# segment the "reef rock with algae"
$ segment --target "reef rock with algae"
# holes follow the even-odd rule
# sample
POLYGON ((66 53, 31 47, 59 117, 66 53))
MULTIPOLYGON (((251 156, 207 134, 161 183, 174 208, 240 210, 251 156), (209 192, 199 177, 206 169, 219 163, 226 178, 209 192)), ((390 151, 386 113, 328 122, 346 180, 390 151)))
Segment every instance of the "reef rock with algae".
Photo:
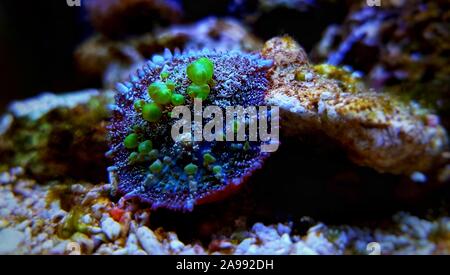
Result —
POLYGON ((4 171, 12 167, 21 167, 28 174, 37 179, 44 179, 48 180, 73 178, 96 181, 100 178, 106 178, 106 159, 103 154, 107 150, 106 133, 106 125, 109 115, 108 104, 112 102, 112 94, 108 92, 102 92, 93 89, 58 95, 47 93, 26 100, 13 102, 10 106, 7 113, 2 118, 0 133, 0 159, 1 163, 0 170, 4 171))
POLYGON ((311 65, 303 49, 291 37, 280 37, 269 40, 262 51, 264 58, 273 59, 275 64, 270 70, 270 88, 266 98, 267 103, 281 107, 281 131, 288 134, 300 136, 306 132, 317 132, 327 136, 342 146, 357 164, 371 167, 381 172, 402 173, 410 173, 414 171, 423 171, 429 169, 440 156, 447 144, 446 132, 439 122, 439 118, 430 111, 413 102, 404 102, 392 95, 385 93, 376 93, 368 89, 354 76, 337 67, 326 65, 311 65))
POLYGON ((405 98, 418 100, 423 106, 431 106, 436 109, 442 120, 442 124, 448 129, 450 122, 449 106, 450 84, 450 62, 448 56, 450 45, 449 9, 450 2, 443 0, 433 1, 417 0, 384 1, 380 7, 368 7, 364 1, 354 1, 346 19, 338 25, 330 25, 322 38, 321 42, 313 49, 312 56, 313 61, 323 61, 336 66, 348 65, 364 73, 365 77, 372 87, 379 89, 387 89, 405 98))
MULTIPOLYGON (((142 201, 150 203, 154 209, 162 207, 177 210, 192 211, 194 205, 214 201, 225 196, 237 188, 257 169, 261 168, 264 160, 269 154, 261 151, 259 141, 250 141, 247 134, 245 142, 223 141, 204 141, 194 140, 190 133, 183 139, 173 141, 171 134, 172 127, 175 122, 170 114, 175 106, 181 105, 194 106, 194 98, 202 99, 204 105, 212 105, 224 109, 229 106, 260 106, 264 104, 264 97, 268 82, 266 78, 267 69, 273 62, 261 58, 258 54, 251 55, 240 51, 218 52, 208 50, 200 51, 171 52, 167 49, 163 56, 155 55, 146 65, 130 76, 130 82, 117 84, 116 102, 110 127, 111 151, 107 153, 114 159, 114 166, 110 167, 111 177, 116 184, 118 193, 128 199, 136 198, 142 201)), ((221 132, 225 134, 227 129, 215 128, 216 133, 221 132)), ((204 117, 204 122, 210 121, 204 117)))

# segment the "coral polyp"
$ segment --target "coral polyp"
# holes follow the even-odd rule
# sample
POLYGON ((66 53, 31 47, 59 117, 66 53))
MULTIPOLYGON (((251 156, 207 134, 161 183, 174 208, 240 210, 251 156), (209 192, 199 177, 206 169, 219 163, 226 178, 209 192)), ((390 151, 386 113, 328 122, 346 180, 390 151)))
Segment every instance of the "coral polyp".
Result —
MULTIPOLYGON (((109 128, 111 149, 108 153, 114 161, 114 165, 109 169, 112 182, 116 184, 116 193, 126 199, 134 199, 151 204, 152 208, 166 208, 176 210, 191 211, 195 205, 218 200, 233 192, 260 166, 270 153, 261 152, 261 141, 249 141, 249 136, 245 136, 246 141, 198 141, 189 136, 179 140, 172 138, 171 131, 176 119, 171 117, 173 107, 183 105, 191 108, 196 100, 201 99, 203 106, 214 105, 223 109, 230 106, 264 106, 266 92, 268 88, 267 71, 273 62, 264 59, 258 54, 250 54, 237 51, 222 53, 209 50, 183 52, 166 50, 162 56, 155 56, 134 74, 130 76, 130 82, 116 84, 115 106, 109 128)), ((211 117, 202 119, 204 123, 210 121, 211 117)), ((225 133, 225 128, 214 130, 225 133)))

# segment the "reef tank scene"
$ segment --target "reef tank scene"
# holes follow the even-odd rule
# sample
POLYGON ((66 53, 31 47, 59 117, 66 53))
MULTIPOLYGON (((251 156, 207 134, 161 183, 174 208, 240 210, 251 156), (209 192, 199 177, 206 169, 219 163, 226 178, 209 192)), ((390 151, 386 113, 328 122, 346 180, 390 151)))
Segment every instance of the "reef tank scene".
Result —
POLYGON ((448 134, 450 124, 450 2, 417 0, 213 0, 197 0, 53 0, 49 1, 29 1, 25 10, 19 1, 1 1, 0 6, 0 228, 0 254, 7 255, 415 255, 450 255, 450 152, 448 134))

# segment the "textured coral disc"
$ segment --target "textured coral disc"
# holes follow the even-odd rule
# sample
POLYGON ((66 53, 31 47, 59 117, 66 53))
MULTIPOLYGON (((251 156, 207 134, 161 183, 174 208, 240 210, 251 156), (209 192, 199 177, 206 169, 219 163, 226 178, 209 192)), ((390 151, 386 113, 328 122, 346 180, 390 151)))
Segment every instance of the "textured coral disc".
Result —
MULTIPOLYGON (((179 119, 171 118, 170 113, 176 103, 182 102, 192 110, 194 101, 188 94, 188 87, 193 84, 186 74, 187 66, 201 58, 206 58, 214 64, 214 74, 208 83, 210 91, 203 103, 203 108, 208 105, 220 106, 225 117, 225 106, 264 106, 264 98, 268 83, 266 76, 268 67, 272 65, 271 61, 262 59, 259 55, 239 52, 218 53, 207 50, 171 54, 167 49, 163 56, 156 56, 134 75, 130 76, 130 82, 120 83, 116 86, 117 92, 112 120, 109 126, 111 149, 110 153, 115 165, 109 169, 112 181, 116 183, 118 193, 126 198, 135 198, 151 204, 153 208, 162 207, 177 210, 191 211, 195 205, 218 200, 229 194, 240 186, 256 169, 260 168, 268 153, 261 152, 261 141, 248 141, 248 130, 245 142, 229 141, 174 141, 171 135, 172 125, 179 119), (165 104, 156 104, 148 92, 149 85, 156 83, 166 82, 176 96, 171 103, 166 103, 167 86, 154 88, 161 90, 156 100, 165 104)), ((204 126, 209 119, 203 119, 204 126)))

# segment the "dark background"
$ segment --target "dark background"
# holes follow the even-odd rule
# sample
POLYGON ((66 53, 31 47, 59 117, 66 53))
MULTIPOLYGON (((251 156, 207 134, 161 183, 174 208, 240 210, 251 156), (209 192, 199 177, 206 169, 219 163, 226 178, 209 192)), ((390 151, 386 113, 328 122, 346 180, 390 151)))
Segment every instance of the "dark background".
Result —
POLYGON ((95 85, 76 73, 73 56, 73 52, 76 46, 93 32, 81 7, 68 7, 65 0, 26 1, 4 0, 0 2, 0 81, 1 85, 0 106, 1 112, 11 100, 24 98, 34 95, 39 92, 46 91, 58 92, 74 90, 95 85))

